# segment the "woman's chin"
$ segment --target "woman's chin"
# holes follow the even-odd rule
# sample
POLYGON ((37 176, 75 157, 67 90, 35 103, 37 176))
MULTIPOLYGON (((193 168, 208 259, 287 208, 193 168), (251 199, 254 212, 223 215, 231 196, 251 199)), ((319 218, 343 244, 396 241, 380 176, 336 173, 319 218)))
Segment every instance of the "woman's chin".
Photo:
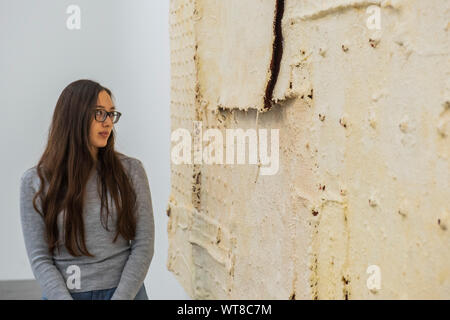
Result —
POLYGON ((103 148, 106 147, 107 143, 108 142, 100 142, 96 144, 95 147, 99 148, 103 148))

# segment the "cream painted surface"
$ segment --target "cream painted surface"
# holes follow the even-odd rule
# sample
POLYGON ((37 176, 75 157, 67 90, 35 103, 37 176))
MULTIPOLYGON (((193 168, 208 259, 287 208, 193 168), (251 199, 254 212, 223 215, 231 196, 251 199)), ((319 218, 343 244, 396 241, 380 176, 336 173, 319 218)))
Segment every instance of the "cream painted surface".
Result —
POLYGON ((198 66, 198 81, 200 88, 200 101, 205 108, 214 110, 219 107, 245 109, 262 107, 265 90, 270 75, 269 71, 272 55, 273 31, 273 24, 276 0, 196 0, 196 18, 194 23, 197 40, 197 55, 201 62, 198 66), (251 57, 251 59, 242 59, 242 57, 251 57), (247 13, 243 17, 242 12, 247 13))
MULTIPOLYGON (((261 93, 261 84, 238 86, 229 77, 237 70, 230 64, 230 75, 215 62, 226 63, 211 34, 231 35, 246 27, 258 35, 247 46, 261 46, 258 57, 271 56, 270 36, 265 26, 273 27, 272 8, 266 7, 260 13, 268 22, 246 18, 255 14, 251 7, 242 7, 236 12, 222 3, 223 9, 240 22, 215 25, 207 19, 196 25, 211 8, 205 5, 208 0, 171 0, 172 129, 185 128, 193 132, 193 120, 202 121, 203 129, 216 128, 224 132, 228 128, 280 128, 280 169, 274 176, 259 176, 258 165, 172 165, 172 194, 168 207, 169 218, 168 233, 170 244, 167 265, 194 299, 377 299, 450 298, 450 81, 449 38, 450 3, 444 0, 338 1, 286 0, 283 21, 283 56, 273 98, 278 103, 267 112, 259 113, 260 107, 242 108, 261 93), (370 15, 366 10, 371 5, 379 6, 381 14, 381 30, 370 30, 366 23, 370 15), (381 289, 369 289, 367 267, 377 265, 381 273, 381 289), (228 103, 223 92, 234 92, 239 103, 228 103), (205 31, 210 23, 216 30, 205 31), (216 76, 221 82, 210 81, 216 76)), ((235 66, 258 63, 258 73, 265 74, 267 65, 248 52, 240 52, 235 66)))

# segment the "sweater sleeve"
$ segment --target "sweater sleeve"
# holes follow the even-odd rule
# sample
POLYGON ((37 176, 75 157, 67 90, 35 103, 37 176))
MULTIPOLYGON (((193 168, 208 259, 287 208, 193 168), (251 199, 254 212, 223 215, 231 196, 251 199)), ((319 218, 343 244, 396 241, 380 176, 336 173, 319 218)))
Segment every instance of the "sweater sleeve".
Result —
POLYGON ((111 299, 112 300, 133 300, 137 294, 145 278, 154 254, 154 222, 152 204, 150 189, 146 173, 141 161, 134 159, 131 171, 131 177, 135 188, 137 199, 136 213, 137 215, 136 234, 135 239, 131 241, 131 251, 128 259, 125 265, 118 285, 111 299))
POLYGON ((54 264, 53 257, 49 252, 47 244, 45 240, 45 225, 42 216, 34 209, 32 201, 35 191, 32 185, 31 173, 28 169, 21 178, 20 199, 20 213, 22 229, 26 249, 33 273, 36 279, 40 285, 43 292, 46 297, 51 300, 73 300, 67 288, 66 284, 62 275, 54 264))

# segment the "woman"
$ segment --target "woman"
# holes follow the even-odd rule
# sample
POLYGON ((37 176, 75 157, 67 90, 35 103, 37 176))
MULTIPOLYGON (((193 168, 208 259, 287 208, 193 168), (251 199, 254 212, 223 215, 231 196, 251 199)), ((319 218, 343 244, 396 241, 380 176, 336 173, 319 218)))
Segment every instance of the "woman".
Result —
POLYGON ((93 81, 80 79, 65 87, 58 100, 54 112, 46 148, 38 164, 23 174, 21 184, 21 220, 26 248, 33 272, 43 291, 43 299, 148 299, 143 282, 149 268, 154 252, 154 224, 151 197, 146 173, 141 162, 134 158, 128 157, 114 150, 115 133, 113 129, 121 115, 114 107, 110 90, 93 81))

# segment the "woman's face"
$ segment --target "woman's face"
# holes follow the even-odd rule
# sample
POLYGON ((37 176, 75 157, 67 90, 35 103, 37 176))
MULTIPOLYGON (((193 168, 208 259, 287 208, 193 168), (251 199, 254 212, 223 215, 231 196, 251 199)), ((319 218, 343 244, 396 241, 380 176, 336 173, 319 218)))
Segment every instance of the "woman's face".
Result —
MULTIPOLYGON (((100 122, 95 119, 95 115, 91 122, 89 138, 90 145, 95 156, 99 148, 105 147, 114 125, 111 118, 108 116, 104 122, 100 122)), ((108 93, 104 90, 98 94, 97 105, 96 109, 102 109, 109 112, 116 110, 108 93)))

